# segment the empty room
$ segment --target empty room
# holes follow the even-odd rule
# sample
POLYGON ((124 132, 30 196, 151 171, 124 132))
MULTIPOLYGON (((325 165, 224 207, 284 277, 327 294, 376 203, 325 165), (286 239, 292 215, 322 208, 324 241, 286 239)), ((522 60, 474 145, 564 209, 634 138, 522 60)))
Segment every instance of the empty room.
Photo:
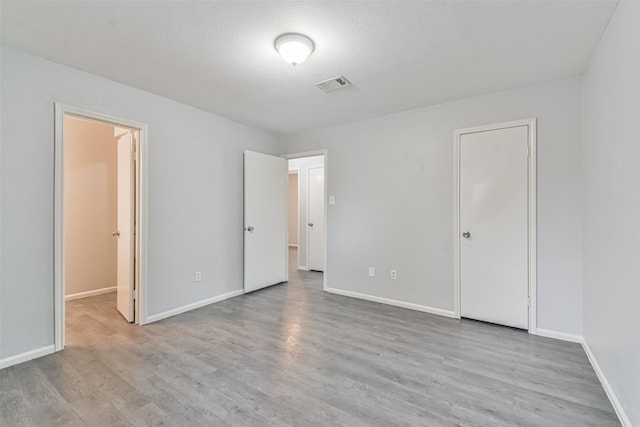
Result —
POLYGON ((0 1, 0 426, 640 426, 640 166, 640 0, 264 1, 0 1))

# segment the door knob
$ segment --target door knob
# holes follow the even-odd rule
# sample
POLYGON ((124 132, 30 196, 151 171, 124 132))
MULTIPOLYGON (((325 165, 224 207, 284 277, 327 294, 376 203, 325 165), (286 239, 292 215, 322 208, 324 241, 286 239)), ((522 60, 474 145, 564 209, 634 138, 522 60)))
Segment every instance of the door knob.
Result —
POLYGON ((308 226, 312 227, 315 225, 311 222, 307 224, 309 225, 308 226))
POLYGON ((251 233, 253 232, 254 228, 253 226, 247 226, 245 229, 245 230, 250 232, 251 233))
POLYGON ((118 231, 114 232, 112 234, 113 237, 118 237, 120 236, 120 232, 118 231))
POLYGON ((468 231, 464 231, 462 234, 463 237, 468 239, 469 237, 470 239, 471 233, 468 231))

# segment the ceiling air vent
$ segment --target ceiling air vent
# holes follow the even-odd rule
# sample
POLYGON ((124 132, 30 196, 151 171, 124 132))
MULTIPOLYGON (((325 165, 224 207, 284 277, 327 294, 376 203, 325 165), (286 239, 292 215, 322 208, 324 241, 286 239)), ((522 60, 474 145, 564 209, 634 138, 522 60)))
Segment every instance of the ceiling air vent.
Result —
POLYGON ((339 76, 315 84, 315 86, 319 88, 325 92, 329 92, 337 89, 347 87, 352 84, 343 76, 339 76))

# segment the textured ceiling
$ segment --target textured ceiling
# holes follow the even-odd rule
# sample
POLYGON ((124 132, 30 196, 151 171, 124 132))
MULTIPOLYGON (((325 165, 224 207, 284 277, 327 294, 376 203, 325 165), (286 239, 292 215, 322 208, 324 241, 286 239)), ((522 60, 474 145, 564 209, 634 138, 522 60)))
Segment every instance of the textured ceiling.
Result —
POLYGON ((2 43, 28 52, 173 99, 278 134, 288 134, 525 85, 582 72, 616 5, 614 1, 512 1, 348 2, 122 2, 59 1, 55 2, 0 2, 2 43), (284 62, 273 49, 274 38, 284 32, 302 32, 313 39, 317 48, 308 61, 295 68, 284 62), (353 87, 325 94, 312 84, 342 74, 353 83, 353 87))

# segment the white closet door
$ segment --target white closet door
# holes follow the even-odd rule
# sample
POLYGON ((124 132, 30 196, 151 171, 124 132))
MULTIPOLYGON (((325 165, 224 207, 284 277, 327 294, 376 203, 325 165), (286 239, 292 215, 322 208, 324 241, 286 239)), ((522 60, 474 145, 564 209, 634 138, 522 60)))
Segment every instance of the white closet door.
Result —
POLYGON ((118 140, 117 145, 117 230, 116 235, 118 239, 117 248, 117 309, 128 322, 134 322, 134 267, 132 257, 134 249, 134 198, 135 194, 134 189, 133 144, 131 132, 118 140))
POLYGON ((309 201, 308 230, 309 270, 324 271, 325 257, 325 235, 324 212, 324 167, 314 167, 308 169, 308 195, 309 201))
POLYGON ((528 328, 528 125, 509 128, 464 134, 460 138, 460 246, 461 316, 524 329, 528 328))

